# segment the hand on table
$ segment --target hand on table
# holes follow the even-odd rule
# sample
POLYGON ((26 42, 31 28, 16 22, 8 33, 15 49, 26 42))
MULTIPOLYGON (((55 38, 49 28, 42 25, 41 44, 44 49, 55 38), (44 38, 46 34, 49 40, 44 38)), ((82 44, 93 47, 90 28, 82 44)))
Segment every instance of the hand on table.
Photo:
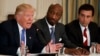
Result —
POLYGON ((100 53, 100 44, 97 44, 96 47, 96 48, 97 51, 95 52, 100 53))
POLYGON ((89 55, 90 54, 89 51, 83 48, 79 48, 78 50, 80 51, 82 55, 89 55))
POLYGON ((50 53, 57 53, 63 46, 63 44, 61 43, 52 43, 52 41, 50 41, 48 45, 46 47, 47 52, 50 51, 50 53))
POLYGON ((26 52, 30 52, 29 51, 24 42, 21 42, 20 47, 20 51, 22 55, 28 53, 26 52))
POLYGON ((65 48, 64 54, 65 53, 66 54, 77 55, 81 55, 80 51, 74 48, 65 48))
POLYGON ((81 48, 75 49, 77 48, 66 48, 65 50, 65 54, 78 55, 89 55, 89 52, 85 49, 81 48))

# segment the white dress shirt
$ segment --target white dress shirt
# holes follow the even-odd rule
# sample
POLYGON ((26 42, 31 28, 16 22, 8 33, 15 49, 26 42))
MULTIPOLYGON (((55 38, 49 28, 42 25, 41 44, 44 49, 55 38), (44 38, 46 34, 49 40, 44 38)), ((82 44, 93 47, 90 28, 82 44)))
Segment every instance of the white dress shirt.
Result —
MULTIPOLYGON (((20 38, 20 44, 21 42, 21 34, 23 29, 20 25, 19 23, 18 26, 20 38)), ((24 35, 25 37, 25 46, 26 44, 26 30, 24 35)))
MULTIPOLYGON (((19 31, 20 39, 19 37, 20 41, 20 43, 21 45, 21 35, 23 28, 20 24, 17 23, 19 31)), ((18 56, 21 52, 20 51, 20 46, 19 47, 17 50, 17 51, 18 56)), ((24 35, 25 37, 25 47, 26 45, 26 30, 24 35)))
MULTIPOLYGON (((87 32, 87 40, 88 38, 87 42, 88 41, 87 45, 90 46, 90 32, 88 26, 84 27, 84 25, 83 27, 80 23, 81 30, 82 32, 82 36, 84 32, 85 27, 86 28, 87 29, 86 34, 87 32)), ((86 40, 86 37, 83 36, 83 42, 83 44, 86 40)))

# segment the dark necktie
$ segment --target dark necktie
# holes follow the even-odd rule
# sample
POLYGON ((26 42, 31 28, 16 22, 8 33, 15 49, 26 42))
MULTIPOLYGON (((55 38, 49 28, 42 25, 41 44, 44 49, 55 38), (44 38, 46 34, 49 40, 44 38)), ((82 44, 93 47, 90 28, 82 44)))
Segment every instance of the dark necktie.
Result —
POLYGON ((24 36, 25 32, 25 29, 22 29, 21 36, 21 42, 24 42, 25 44, 25 34, 24 36))
POLYGON ((55 33, 54 35, 55 30, 53 26, 51 29, 51 39, 53 42, 54 44, 55 42, 55 33))
POLYGON ((87 29, 85 27, 83 35, 86 39, 84 43, 83 42, 84 46, 87 46, 87 32, 86 34, 87 29))

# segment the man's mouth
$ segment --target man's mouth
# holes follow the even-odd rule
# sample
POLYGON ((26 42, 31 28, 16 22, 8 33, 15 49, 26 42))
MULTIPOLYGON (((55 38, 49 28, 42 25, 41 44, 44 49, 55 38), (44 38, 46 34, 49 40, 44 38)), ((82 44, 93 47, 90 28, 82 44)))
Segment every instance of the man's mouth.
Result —
POLYGON ((27 23, 27 25, 31 25, 33 23, 27 23))

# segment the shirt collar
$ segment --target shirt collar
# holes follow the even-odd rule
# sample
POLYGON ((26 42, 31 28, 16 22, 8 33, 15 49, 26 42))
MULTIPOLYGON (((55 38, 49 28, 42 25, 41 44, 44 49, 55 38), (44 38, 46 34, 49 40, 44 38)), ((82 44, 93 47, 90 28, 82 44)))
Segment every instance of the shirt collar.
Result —
POLYGON ((18 23, 17 22, 19 30, 20 31, 22 31, 23 27, 18 23))
POLYGON ((83 26, 79 23, 82 31, 84 31, 85 28, 88 29, 88 26, 85 27, 83 26))
POLYGON ((88 25, 85 27, 81 24, 79 23, 82 28, 89 28, 88 27, 88 25))
POLYGON ((47 24, 49 28, 53 28, 51 27, 55 28, 55 25, 52 26, 52 24, 51 26, 47 20, 47 18, 45 18, 47 24))

